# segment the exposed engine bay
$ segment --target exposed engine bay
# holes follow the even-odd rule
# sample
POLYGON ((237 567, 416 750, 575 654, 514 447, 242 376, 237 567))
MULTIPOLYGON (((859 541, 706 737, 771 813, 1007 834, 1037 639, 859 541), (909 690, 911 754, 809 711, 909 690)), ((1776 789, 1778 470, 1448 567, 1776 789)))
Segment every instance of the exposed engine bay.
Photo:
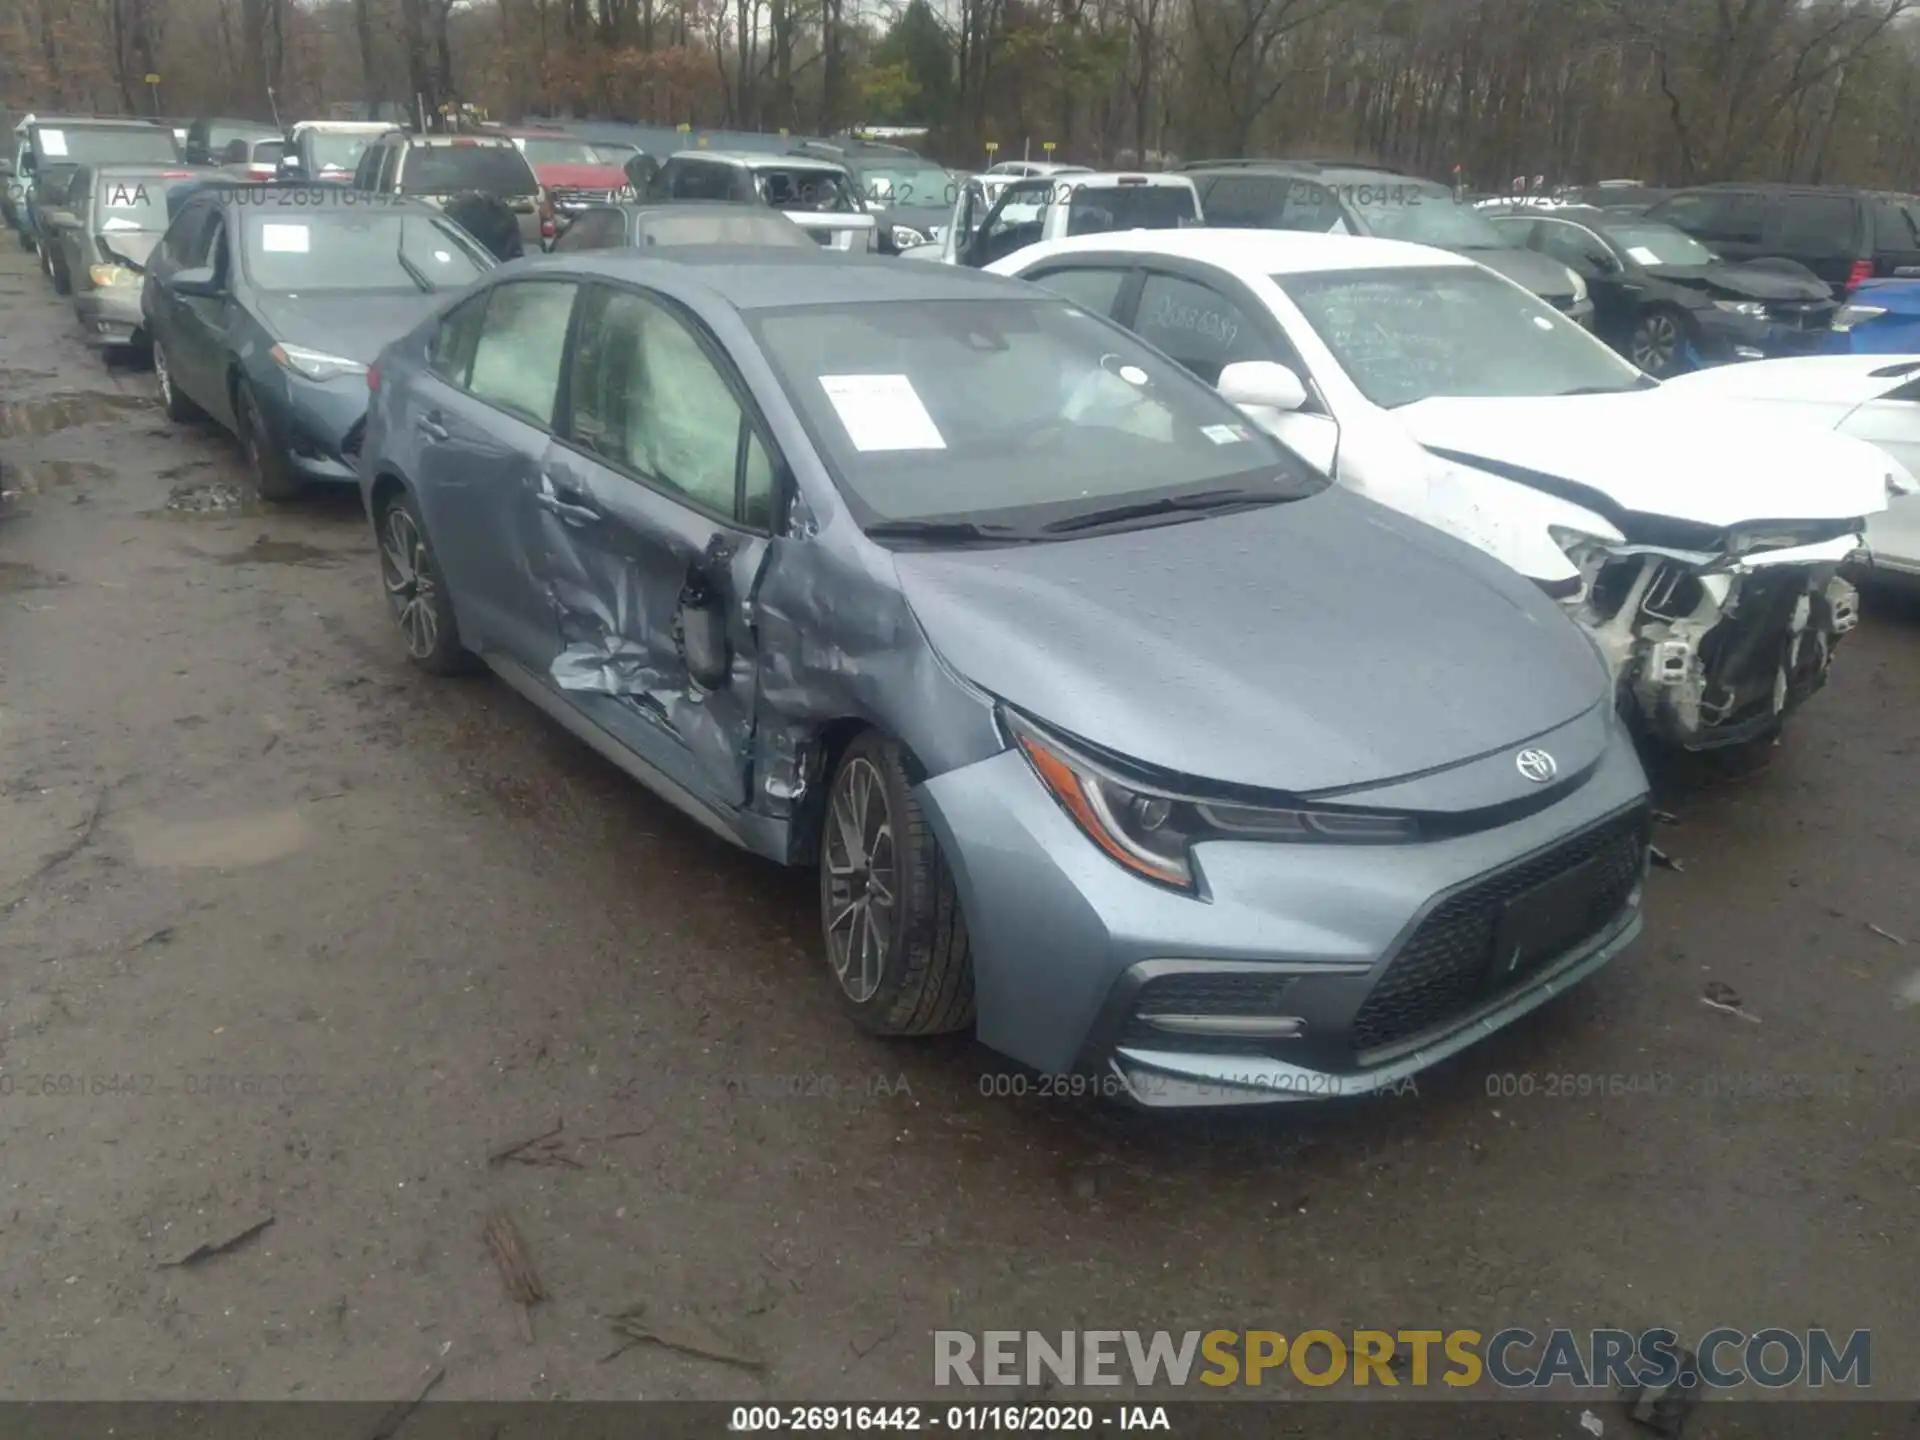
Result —
POLYGON ((1858 592, 1838 571, 1858 537, 1827 537, 1806 544, 1806 536, 1747 545, 1744 554, 1687 552, 1652 546, 1594 547, 1576 558, 1585 579, 1580 593, 1566 602, 1570 613, 1595 639, 1614 675, 1622 707, 1649 737, 1690 750, 1713 749, 1770 736, 1793 710, 1825 684, 1835 646, 1859 621, 1858 592))

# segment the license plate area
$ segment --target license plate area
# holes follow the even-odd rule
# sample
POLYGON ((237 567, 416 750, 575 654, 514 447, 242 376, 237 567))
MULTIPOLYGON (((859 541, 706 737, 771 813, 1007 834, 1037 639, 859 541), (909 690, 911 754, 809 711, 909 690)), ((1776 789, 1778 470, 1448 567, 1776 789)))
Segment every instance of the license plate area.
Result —
POLYGON ((1500 989, 1561 955, 1591 933, 1594 927, 1593 902, 1600 884, 1602 857, 1594 857, 1508 900, 1496 918, 1493 953, 1489 961, 1488 988, 1500 989))

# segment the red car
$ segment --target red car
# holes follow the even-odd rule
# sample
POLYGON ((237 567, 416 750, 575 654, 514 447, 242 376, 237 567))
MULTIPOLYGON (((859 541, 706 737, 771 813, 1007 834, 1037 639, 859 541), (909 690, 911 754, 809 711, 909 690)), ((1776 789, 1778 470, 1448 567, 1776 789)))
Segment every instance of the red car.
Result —
MULTIPOLYGON (((508 133, 532 167, 555 212, 568 216, 592 204, 631 201, 638 197, 624 165, 639 153, 637 147, 588 141, 557 131, 522 130, 508 133)), ((552 238, 550 225, 544 238, 552 238)))

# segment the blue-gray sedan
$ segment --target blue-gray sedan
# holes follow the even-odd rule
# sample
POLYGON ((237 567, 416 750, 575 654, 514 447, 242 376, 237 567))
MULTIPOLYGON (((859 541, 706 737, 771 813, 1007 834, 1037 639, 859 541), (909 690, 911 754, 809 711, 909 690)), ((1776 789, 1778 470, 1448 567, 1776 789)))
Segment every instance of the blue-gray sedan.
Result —
POLYGON ((383 345, 494 265, 491 257, 465 232, 424 203, 321 186, 215 185, 181 196, 160 242, 146 258, 139 310, 152 350, 159 394, 170 418, 183 424, 210 416, 241 440, 260 496, 274 501, 292 498, 309 482, 355 482, 355 461, 367 400, 366 367, 383 345))
POLYGON ((1609 961, 1637 934, 1647 846, 1646 786, 1595 650, 1542 593, 1484 555, 1320 478, 1177 365, 1107 322, 1050 293, 965 270, 815 253, 708 249, 673 256, 556 254, 507 265, 382 352, 374 371, 361 478, 393 613, 412 660, 438 673, 478 658, 563 725, 709 829, 779 863, 817 866, 826 958, 851 1018, 882 1035, 964 1030, 1041 1072, 1168 1106, 1376 1092, 1525 1013, 1609 961))

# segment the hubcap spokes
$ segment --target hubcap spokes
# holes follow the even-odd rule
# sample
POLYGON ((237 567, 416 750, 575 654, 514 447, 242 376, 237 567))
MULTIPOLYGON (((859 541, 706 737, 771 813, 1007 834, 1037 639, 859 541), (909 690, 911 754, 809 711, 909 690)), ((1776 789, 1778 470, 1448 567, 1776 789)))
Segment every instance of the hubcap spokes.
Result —
POLYGON ((406 510, 397 504, 389 509, 381 540, 382 569, 389 597, 409 652, 417 659, 430 655, 438 642, 434 579, 423 539, 406 510))
POLYGON ((897 876, 894 836, 883 777, 870 761, 858 758, 841 771, 831 800, 824 859, 827 872, 827 936, 830 960, 840 984, 852 1000, 865 1003, 879 989, 894 930, 897 876))

